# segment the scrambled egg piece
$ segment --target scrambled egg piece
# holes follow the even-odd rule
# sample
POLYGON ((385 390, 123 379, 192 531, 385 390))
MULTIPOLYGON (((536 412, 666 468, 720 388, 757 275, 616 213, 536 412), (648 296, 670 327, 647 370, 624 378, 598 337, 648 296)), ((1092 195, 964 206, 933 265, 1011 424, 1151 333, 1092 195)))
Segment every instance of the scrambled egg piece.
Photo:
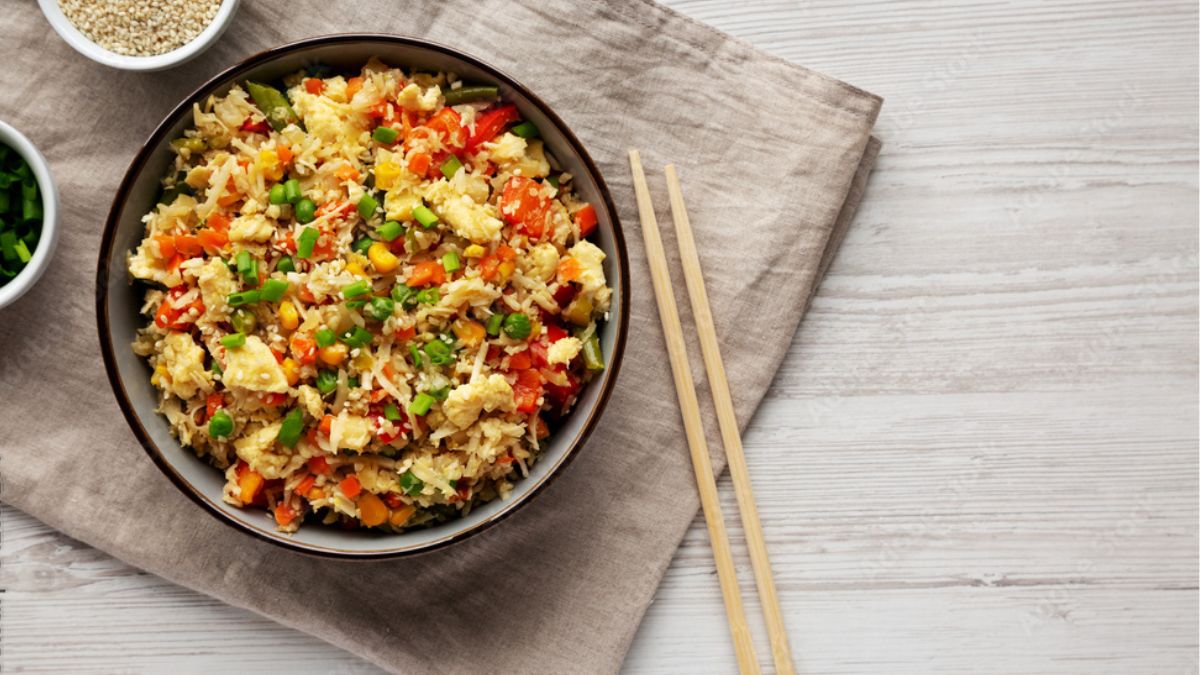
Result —
POLYGON ((469 195, 457 193, 446 180, 440 180, 430 185, 424 197, 431 203, 436 214, 443 220, 459 235, 475 243, 483 244, 491 242, 498 236, 504 225, 496 216, 494 206, 476 203, 469 195))
POLYGON ((420 196, 406 189, 402 191, 393 189, 386 192, 385 201, 386 216, 387 220, 405 221, 412 219, 412 210, 421 204, 420 196))
POLYGON ((607 309, 611 294, 611 289, 607 288, 602 263, 606 256, 603 251, 589 241, 582 239, 567 252, 580 263, 581 273, 578 281, 582 287, 582 291, 592 296, 594 305, 599 312, 607 309))
POLYGON ((487 284, 481 279, 477 277, 465 278, 452 281, 445 286, 445 294, 438 303, 443 307, 456 308, 464 304, 479 307, 489 306, 501 293, 487 284))
POLYGON ((435 109, 441 96, 441 89, 437 84, 423 91, 416 83, 410 83, 399 92, 396 98, 398 104, 407 110, 420 111, 431 111, 435 109))
POLYGON ((442 410, 448 421, 460 428, 469 427, 483 411, 490 412, 496 410, 512 411, 515 407, 512 389, 502 374, 492 374, 487 377, 460 385, 451 391, 442 406, 442 410))
POLYGON ((189 333, 173 332, 167 334, 163 339, 163 347, 157 363, 165 367, 166 373, 164 389, 185 400, 195 396, 197 391, 210 392, 212 388, 212 376, 204 367, 205 350, 195 343, 189 333))
POLYGON ((227 350, 223 381, 229 387, 240 387, 254 391, 274 393, 283 393, 288 391, 288 386, 284 372, 268 346, 258 336, 248 336, 243 346, 227 350))
POLYGON ((572 337, 567 337, 559 340, 550 345, 547 351, 547 362, 550 364, 563 364, 568 363, 579 354, 582 348, 582 343, 578 338, 572 337))
POLYGON ((510 132, 507 132, 483 146, 489 152, 490 158, 498 165, 504 165, 518 161, 524 157, 527 146, 527 140, 510 132))
POLYGON ((261 214, 252 214, 237 217, 232 222, 229 229, 229 239, 234 242, 250 242, 261 243, 269 241, 276 228, 274 224, 261 214))
POLYGON ((351 414, 343 410, 333 421, 331 427, 330 442, 334 447, 360 451, 371 441, 371 425, 369 420, 361 416, 351 414))
POLYGON ((289 460, 288 456, 271 452, 275 445, 282 422, 275 422, 244 434, 233 442, 237 456, 248 464, 250 469, 260 474, 265 478, 270 479, 283 477, 283 470, 289 460))
POLYGON ((325 413, 324 407, 324 403, 320 394, 315 388, 309 385, 300 385, 298 388, 298 400, 311 417, 318 420, 322 418, 325 413))
POLYGON ((153 239, 146 237, 139 246, 134 254, 129 255, 128 268, 133 277, 158 283, 168 286, 175 286, 180 282, 179 275, 168 270, 165 261, 158 256, 158 245, 153 239))
POLYGON ((528 143, 525 155, 521 159, 505 168, 515 174, 532 178, 549 176, 550 166, 545 156, 542 140, 535 140, 528 143))
POLYGON ((227 319, 229 314, 227 297, 238 290, 238 285, 227 265, 219 258, 213 258, 196 271, 196 277, 206 311, 200 319, 211 324, 227 319))
POLYGON ((549 282, 555 275, 559 261, 559 255, 556 247, 548 242, 533 247, 528 251, 526 256, 521 259, 520 263, 522 271, 528 278, 543 282, 549 282))

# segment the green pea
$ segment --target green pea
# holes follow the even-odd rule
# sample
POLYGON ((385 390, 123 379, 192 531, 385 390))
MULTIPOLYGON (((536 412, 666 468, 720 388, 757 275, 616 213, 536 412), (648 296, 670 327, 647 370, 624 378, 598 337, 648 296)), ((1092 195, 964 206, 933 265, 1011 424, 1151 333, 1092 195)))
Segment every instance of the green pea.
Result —
POLYGON ((310 199, 306 198, 302 198, 295 204, 295 216, 298 222, 306 224, 313 221, 315 218, 316 204, 310 199))
POLYGON ((531 333, 532 329, 531 323, 528 317, 522 313, 514 313, 509 315, 504 319, 502 327, 505 334, 511 338, 521 340, 528 338, 531 333))
POLYGON ((235 309, 230 318, 230 322, 236 332, 247 334, 253 332, 257 325, 257 320, 254 313, 243 307, 235 309))

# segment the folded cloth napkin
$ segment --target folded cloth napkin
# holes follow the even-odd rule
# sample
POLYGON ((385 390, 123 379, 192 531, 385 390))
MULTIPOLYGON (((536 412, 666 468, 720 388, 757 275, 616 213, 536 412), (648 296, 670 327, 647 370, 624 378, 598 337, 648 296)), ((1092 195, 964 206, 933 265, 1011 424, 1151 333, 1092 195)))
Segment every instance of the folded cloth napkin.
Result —
MULTIPOLYGON (((8 3, 0 59, 0 116, 24 131, 48 157, 62 193, 62 233, 55 259, 42 281, 20 301, 0 312, 0 441, 3 499, 55 528, 143 569, 322 638, 397 673, 592 673, 615 672, 698 503, 644 256, 625 149, 640 147, 658 205, 668 204, 659 166, 675 161, 682 177, 740 422, 745 425, 772 380, 816 283, 853 213, 878 147, 869 134, 882 101, 868 93, 768 55, 646 0, 509 2, 490 0, 333 3, 314 0, 262 0, 243 4, 228 34, 204 56, 171 72, 142 74, 108 69, 81 57, 54 35, 33 2, 8 3), (631 251, 632 322, 622 375, 600 427, 565 474, 513 518, 479 536, 431 554, 394 561, 347 564, 290 553, 240 533, 204 513, 159 472, 128 430, 107 384, 99 354, 92 292, 100 231, 118 182, 140 144, 167 111, 204 79, 257 50, 308 36, 354 30, 399 32, 449 44, 488 60, 526 83, 558 111, 584 141, 612 187, 631 251)), ((706 390, 697 346, 690 345, 699 390, 706 390)), ((668 252, 676 250, 670 226, 663 228, 668 252)), ((719 444, 712 443, 716 467, 724 466, 719 444)))

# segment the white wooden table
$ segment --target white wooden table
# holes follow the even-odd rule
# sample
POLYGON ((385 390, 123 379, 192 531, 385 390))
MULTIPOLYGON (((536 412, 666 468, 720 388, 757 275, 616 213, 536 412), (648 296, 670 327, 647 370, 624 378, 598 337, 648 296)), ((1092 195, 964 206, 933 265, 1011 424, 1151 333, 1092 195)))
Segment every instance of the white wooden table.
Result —
MULTIPOLYGON (((671 0, 680 10, 779 54, 887 97, 878 132, 886 143, 865 203, 745 442, 801 672, 1185 673, 1197 671, 1197 7, 1192 0, 883 2, 671 0)), ((0 565, 0 672, 162 673, 201 672, 376 673, 378 669, 330 645, 136 571, 5 507, 0 565)), ((734 663, 702 520, 695 521, 628 656, 628 673, 730 673, 734 663)), ((739 565, 748 582, 748 560, 739 547, 739 565)), ((732 514, 728 481, 721 486, 732 514)))

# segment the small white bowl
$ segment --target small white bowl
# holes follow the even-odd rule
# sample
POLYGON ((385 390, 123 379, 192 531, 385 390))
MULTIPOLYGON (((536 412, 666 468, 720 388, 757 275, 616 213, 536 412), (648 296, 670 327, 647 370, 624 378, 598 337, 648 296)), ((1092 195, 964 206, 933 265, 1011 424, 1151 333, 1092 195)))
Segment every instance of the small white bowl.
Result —
POLYGON ((136 71, 154 71, 167 69, 181 64, 197 56, 217 40, 229 25, 240 0, 223 0, 213 20, 197 37, 180 47, 167 53, 151 56, 131 56, 119 54, 106 49, 94 42, 75 27, 62 11, 58 0, 38 0, 41 9, 54 30, 74 49, 90 59, 113 68, 136 71))
POLYGON ((37 181, 43 208, 43 219, 39 239, 30 261, 14 278, 0 288, 0 309, 18 299, 36 283, 47 267, 58 240, 58 219, 59 201, 57 188, 45 158, 27 138, 9 125, 0 120, 0 142, 16 151, 30 166, 37 181))

